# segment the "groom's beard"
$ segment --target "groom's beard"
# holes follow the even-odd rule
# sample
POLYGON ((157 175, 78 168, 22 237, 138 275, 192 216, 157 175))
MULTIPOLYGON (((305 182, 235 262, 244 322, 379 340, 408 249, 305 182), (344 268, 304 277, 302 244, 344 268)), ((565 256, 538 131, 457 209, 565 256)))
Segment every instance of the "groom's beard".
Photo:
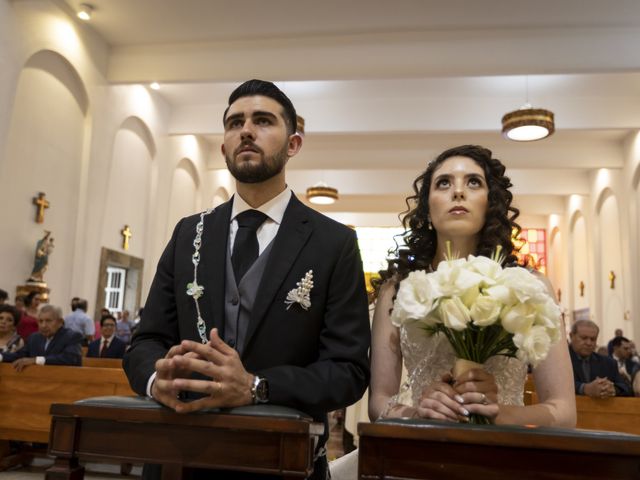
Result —
POLYGON ((287 153, 288 151, 288 146, 286 142, 282 149, 272 156, 265 156, 263 151, 254 145, 253 146, 259 153, 261 158, 259 163, 251 162, 236 162, 233 157, 228 154, 225 155, 225 160, 229 171, 236 180, 242 183, 259 183, 268 180, 281 172, 286 164, 288 159, 287 153))

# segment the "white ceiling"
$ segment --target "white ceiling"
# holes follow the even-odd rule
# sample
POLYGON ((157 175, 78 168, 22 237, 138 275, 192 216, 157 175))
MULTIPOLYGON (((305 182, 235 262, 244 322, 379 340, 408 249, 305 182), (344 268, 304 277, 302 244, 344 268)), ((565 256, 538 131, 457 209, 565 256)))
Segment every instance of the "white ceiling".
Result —
MULTIPOLYGON (((393 212, 403 207, 402 197, 409 192, 411 181, 438 152, 457 144, 476 143, 489 147, 506 164, 514 182, 517 202, 525 214, 536 216, 562 212, 566 195, 588 192, 588 172, 601 167, 620 168, 623 162, 622 143, 629 131, 640 127, 640 1, 634 0, 482 0, 413 0, 379 1, 363 0, 310 2, 286 0, 90 0, 96 9, 90 25, 111 47, 108 77, 112 83, 162 82, 159 94, 172 108, 170 134, 200 134, 217 148, 221 137, 221 117, 229 93, 241 81, 252 77, 278 81, 306 121, 307 136, 301 154, 290 162, 290 185, 301 192, 313 177, 336 185, 343 195, 340 202, 326 210, 337 212, 393 212), (557 134, 540 142, 517 144, 500 137, 501 115, 522 105, 527 99, 535 106, 555 111, 557 134)), ((224 168, 221 157, 214 155, 208 164, 209 168, 224 168)), ((65 0, 70 10, 78 7, 80 0, 65 0)))

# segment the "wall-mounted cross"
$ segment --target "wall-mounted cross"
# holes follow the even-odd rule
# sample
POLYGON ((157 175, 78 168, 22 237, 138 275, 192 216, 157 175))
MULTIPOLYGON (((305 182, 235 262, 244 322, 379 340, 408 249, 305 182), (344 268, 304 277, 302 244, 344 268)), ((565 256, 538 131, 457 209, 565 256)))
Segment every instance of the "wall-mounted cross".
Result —
POLYGON ((129 241, 132 236, 132 233, 128 225, 124 225, 126 226, 121 230, 120 234, 121 233, 123 237, 123 249, 128 251, 129 247, 129 241))
POLYGON ((50 207, 50 202, 45 199, 46 194, 43 192, 39 192, 37 197, 33 197, 32 203, 37 206, 35 222, 40 224, 44 222, 44 210, 50 207))

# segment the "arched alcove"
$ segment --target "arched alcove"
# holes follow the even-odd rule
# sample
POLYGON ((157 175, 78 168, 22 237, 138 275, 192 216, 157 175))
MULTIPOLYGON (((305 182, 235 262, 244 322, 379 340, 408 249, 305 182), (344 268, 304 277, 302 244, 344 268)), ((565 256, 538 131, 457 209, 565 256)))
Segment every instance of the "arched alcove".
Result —
POLYGON ((73 97, 82 113, 86 116, 89 106, 89 100, 87 92, 79 74, 70 62, 64 57, 55 51, 47 50, 41 50, 32 55, 26 62, 24 66, 25 69, 32 68, 41 70, 47 72, 59 81, 73 97))
POLYGON ((588 264, 587 232, 585 219, 581 212, 577 211, 572 217, 571 226, 571 241, 570 250, 573 285, 571 286, 571 290, 573 297, 574 310, 582 310, 590 307, 589 294, 593 286, 589 285, 588 264))
POLYGON ((152 159, 156 156, 156 145, 150 130, 146 123, 137 116, 130 116, 123 121, 119 130, 127 130, 137 135, 146 146, 152 159))
POLYGON ((0 273, 0 285, 16 285, 24 282, 33 265, 34 246, 45 230, 50 230, 56 247, 50 258, 45 278, 51 290, 51 302, 65 305, 70 297, 71 266, 73 265, 80 198, 82 161, 85 126, 89 105, 87 91, 77 71, 65 57, 51 50, 41 50, 32 55, 25 63, 17 82, 9 129, 3 157, 5 161, 0 166, 0 202, 5 208, 0 209, 0 222, 11 227, 11 235, 0 236, 0 249, 3 253, 3 266, 0 273), (45 211, 43 224, 35 223, 35 207, 31 201, 39 192, 44 192, 51 206, 45 211))
MULTIPOLYGON (((557 291, 562 286, 562 235, 560 230, 557 226, 552 229, 549 240, 549 254, 548 271, 550 280, 557 291)), ((560 300, 563 301, 564 297, 560 300)))
POLYGON ((223 187, 219 187, 215 192, 212 201, 212 207, 216 207, 225 202, 229 200, 230 196, 229 192, 223 187))
POLYGON ((171 235, 176 223, 183 217, 196 213, 198 206, 198 198, 200 181, 197 171, 192 161, 188 158, 182 158, 174 170, 172 181, 166 234, 167 240, 171 235))
POLYGON ((599 197, 597 205, 597 223, 600 234, 600 276, 598 280, 602 301, 601 323, 602 328, 600 342, 612 337, 616 328, 624 328, 624 282, 622 264, 622 245, 620 239, 620 220, 618 202, 616 197, 610 189, 605 189, 599 197))
POLYGON ((144 258, 146 244, 145 241, 150 220, 149 207, 151 182, 153 177, 153 161, 155 153, 155 142, 148 127, 140 118, 134 116, 124 119, 114 138, 107 193, 102 239, 106 247, 116 251, 122 250, 122 236, 121 231, 126 224, 132 232, 128 253, 139 258, 144 258))

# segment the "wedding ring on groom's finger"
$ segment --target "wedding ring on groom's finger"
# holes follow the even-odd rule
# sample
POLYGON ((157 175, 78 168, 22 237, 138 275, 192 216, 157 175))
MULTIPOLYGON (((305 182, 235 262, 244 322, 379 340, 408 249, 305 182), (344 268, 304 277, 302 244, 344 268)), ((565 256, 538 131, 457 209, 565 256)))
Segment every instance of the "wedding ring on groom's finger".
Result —
POLYGON ((484 405, 488 405, 488 400, 485 394, 483 393, 481 393, 481 403, 484 405))

